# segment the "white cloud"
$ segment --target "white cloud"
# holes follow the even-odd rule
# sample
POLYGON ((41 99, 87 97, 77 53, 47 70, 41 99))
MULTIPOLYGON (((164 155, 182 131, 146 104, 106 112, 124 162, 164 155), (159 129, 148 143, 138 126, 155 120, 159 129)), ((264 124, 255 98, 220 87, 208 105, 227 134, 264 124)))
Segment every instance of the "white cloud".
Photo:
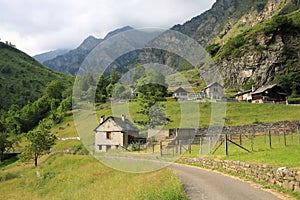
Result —
POLYGON ((154 27, 169 28, 176 24, 181 24, 211 7, 215 0, 125 0, 90 0, 84 1, 62 0, 42 0, 38 1, 34 0, 1 0, 0 25, 0 38, 4 41, 10 41, 20 49, 32 55, 46 51, 59 48, 75 48, 85 38, 89 35, 93 35, 99 38, 103 38, 108 32, 120 27, 128 25, 138 28, 145 27, 154 27))

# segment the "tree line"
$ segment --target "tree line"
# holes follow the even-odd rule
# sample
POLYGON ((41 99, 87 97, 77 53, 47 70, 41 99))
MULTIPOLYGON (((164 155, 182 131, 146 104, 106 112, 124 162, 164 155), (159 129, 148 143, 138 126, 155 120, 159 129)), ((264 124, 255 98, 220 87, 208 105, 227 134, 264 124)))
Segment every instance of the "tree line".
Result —
POLYGON ((28 104, 21 108, 14 103, 7 112, 1 109, 0 126, 0 161, 4 160, 4 154, 6 151, 13 150, 14 144, 17 144, 20 140, 20 138, 26 138, 27 144, 22 151, 20 156, 21 160, 35 159, 35 165, 37 165, 37 158, 45 152, 49 151, 51 147, 55 142, 56 136, 50 132, 51 126, 60 122, 63 118, 72 108, 72 104, 71 89, 58 80, 54 80, 47 84, 46 88, 42 97, 33 102, 28 104))

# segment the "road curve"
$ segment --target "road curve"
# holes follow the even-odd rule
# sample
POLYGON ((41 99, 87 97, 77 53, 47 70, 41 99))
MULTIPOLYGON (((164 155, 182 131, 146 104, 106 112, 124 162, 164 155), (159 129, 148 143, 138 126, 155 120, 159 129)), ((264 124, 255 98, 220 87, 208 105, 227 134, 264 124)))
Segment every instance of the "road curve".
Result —
POLYGON ((255 187, 248 183, 211 171, 189 166, 177 164, 171 164, 169 167, 179 176, 183 184, 185 190, 189 199, 194 200, 277 200, 281 199, 272 194, 255 187))

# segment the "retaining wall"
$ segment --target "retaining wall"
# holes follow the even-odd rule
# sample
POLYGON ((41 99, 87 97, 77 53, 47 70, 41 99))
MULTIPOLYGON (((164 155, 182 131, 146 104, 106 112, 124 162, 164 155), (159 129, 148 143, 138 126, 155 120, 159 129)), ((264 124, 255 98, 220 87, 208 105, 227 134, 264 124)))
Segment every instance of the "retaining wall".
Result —
POLYGON ((227 172, 233 172, 243 176, 245 176, 256 181, 265 183, 271 185, 276 185, 285 189, 300 193, 300 171, 292 169, 289 169, 285 167, 280 167, 280 168, 267 165, 262 165, 250 164, 245 162, 213 159, 199 158, 180 158, 180 162, 199 165, 205 168, 223 170, 227 172))

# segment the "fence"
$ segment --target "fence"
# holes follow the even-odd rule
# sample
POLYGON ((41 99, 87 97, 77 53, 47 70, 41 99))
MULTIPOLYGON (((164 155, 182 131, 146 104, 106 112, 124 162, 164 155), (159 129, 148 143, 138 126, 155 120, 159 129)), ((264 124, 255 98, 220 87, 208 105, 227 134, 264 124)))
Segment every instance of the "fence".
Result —
POLYGON ((293 121, 291 122, 282 122, 259 124, 248 125, 233 127, 224 127, 221 135, 216 135, 209 133, 203 129, 199 129, 193 140, 177 140, 174 137, 173 141, 167 141, 168 144, 161 143, 160 145, 156 144, 157 149, 153 149, 153 151, 159 151, 161 156, 175 156, 180 155, 185 152, 195 155, 196 154, 204 155, 209 154, 223 154, 228 155, 231 153, 237 154, 242 151, 246 152, 261 151, 274 148, 285 147, 291 145, 300 145, 300 121, 293 121))

